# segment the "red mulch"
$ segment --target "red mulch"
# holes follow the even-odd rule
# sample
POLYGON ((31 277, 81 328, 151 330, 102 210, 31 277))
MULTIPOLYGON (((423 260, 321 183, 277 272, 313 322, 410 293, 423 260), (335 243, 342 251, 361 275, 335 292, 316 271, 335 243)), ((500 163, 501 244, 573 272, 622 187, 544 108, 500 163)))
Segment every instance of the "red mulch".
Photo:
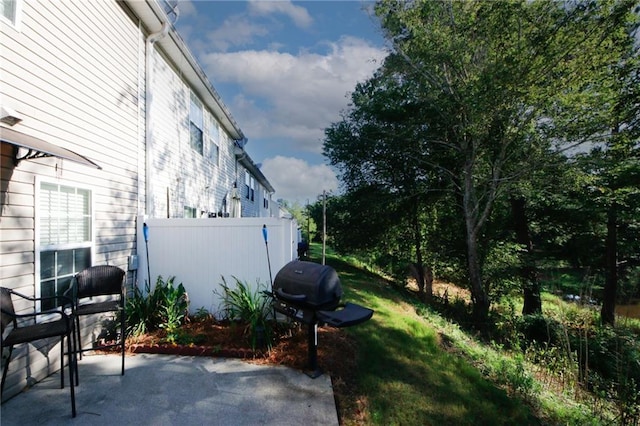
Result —
MULTIPOLYGON (((307 326, 294 324, 288 325, 279 325, 273 336, 273 345, 271 350, 252 350, 246 328, 240 324, 216 321, 212 318, 192 320, 181 328, 181 335, 190 337, 185 340, 196 342, 188 344, 172 344, 166 342, 167 332, 162 329, 137 337, 127 339, 127 352, 132 353, 150 353, 173 354, 192 356, 208 356, 241 358, 253 363, 288 366, 300 370, 306 370, 308 365, 307 326)), ((343 330, 322 326, 318 331, 318 364, 325 374, 331 376, 340 423, 358 424, 366 421, 366 399, 354 393, 355 385, 355 373, 357 366, 357 348, 353 339, 343 330)))

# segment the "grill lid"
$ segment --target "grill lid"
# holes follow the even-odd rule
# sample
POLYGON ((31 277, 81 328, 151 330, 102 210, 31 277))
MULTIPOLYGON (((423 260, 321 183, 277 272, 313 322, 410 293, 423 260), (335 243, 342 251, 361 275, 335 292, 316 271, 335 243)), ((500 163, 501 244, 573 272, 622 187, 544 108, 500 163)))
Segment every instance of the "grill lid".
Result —
POLYGON ((296 305, 304 306, 316 309, 336 309, 342 296, 342 288, 336 271, 332 267, 311 262, 294 260, 285 265, 276 275, 273 285, 275 295, 280 299, 296 305))

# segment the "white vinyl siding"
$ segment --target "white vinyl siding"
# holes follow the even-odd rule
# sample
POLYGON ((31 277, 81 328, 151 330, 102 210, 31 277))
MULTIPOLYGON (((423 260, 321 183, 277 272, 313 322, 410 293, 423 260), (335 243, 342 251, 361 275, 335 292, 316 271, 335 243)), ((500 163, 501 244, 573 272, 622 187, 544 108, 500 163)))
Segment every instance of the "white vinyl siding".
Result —
POLYGON ((203 155, 191 147, 191 127, 192 91, 171 62, 159 50, 154 50, 152 57, 152 79, 150 86, 153 96, 151 106, 151 126, 153 146, 149 153, 152 165, 149 175, 153 189, 151 207, 147 214, 151 217, 169 217, 174 218, 185 217, 193 213, 184 209, 184 205, 195 209, 199 218, 203 214, 227 212, 230 201, 229 194, 236 177, 236 161, 233 149, 233 142, 214 115, 197 98, 195 104, 201 105, 204 122, 203 155), (226 210, 224 202, 225 198, 227 202, 226 210))
MULTIPOLYGON (((1 143, 3 203, 0 225, 0 284, 31 296, 41 295, 41 279, 55 279, 54 288, 88 262, 117 265, 126 270, 127 258, 136 251, 136 214, 138 210, 138 182, 144 179, 144 170, 139 170, 140 158, 144 159, 144 73, 144 37, 120 4, 114 1, 96 2, 89 7, 82 0, 57 1, 18 1, 20 31, 16 31, 3 20, 0 26, 0 74, 2 78, 0 97, 24 117, 15 130, 74 151, 85 156, 101 166, 100 170, 52 157, 23 161, 16 166, 13 161, 13 145, 1 143), (75 188, 91 188, 91 243, 77 243, 77 239, 86 237, 87 218, 75 217, 63 233, 60 222, 54 226, 52 221, 42 236, 40 231, 40 181, 75 188), (48 248, 55 247, 57 255, 43 249, 45 243, 48 248), (88 249, 92 259, 87 260, 88 249)), ((53 340, 17 347, 10 365, 3 396, 8 397, 25 388, 27 376, 38 381, 59 369, 59 350, 53 340)), ((84 323, 82 330, 85 341, 93 331, 91 323, 84 323)), ((19 307, 22 312, 33 312, 34 305, 19 307)))

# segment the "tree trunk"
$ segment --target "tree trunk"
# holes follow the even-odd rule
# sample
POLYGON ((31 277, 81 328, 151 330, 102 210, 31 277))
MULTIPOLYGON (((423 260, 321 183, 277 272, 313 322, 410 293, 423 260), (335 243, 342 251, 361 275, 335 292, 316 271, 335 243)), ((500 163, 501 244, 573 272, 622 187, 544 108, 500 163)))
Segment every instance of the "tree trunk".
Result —
POLYGON ((601 310, 601 320, 603 324, 614 325, 615 321, 615 306, 618 276, 617 271, 617 205, 614 200, 608 209, 606 246, 606 277, 603 298, 603 302, 601 310))
POLYGON ((483 328, 488 318, 488 314, 490 306, 489 298, 482 284, 481 270, 478 256, 477 237, 472 233, 467 232, 467 237, 468 263, 470 284, 473 304, 473 316, 477 327, 483 328))
POLYGON ((416 276, 419 292, 420 299, 424 302, 429 302, 432 298, 432 286, 426 286, 425 268, 423 264, 422 249, 422 238, 418 213, 417 201, 412 204, 413 210, 412 221, 414 237, 414 246, 416 253, 416 276))
POLYGON ((473 315, 477 328, 484 328, 488 316, 490 305, 489 297, 483 286, 481 272, 480 261, 478 251, 478 206, 474 199, 472 161, 470 158, 465 165, 464 179, 463 204, 463 211, 465 222, 468 267, 469 271, 470 288, 473 305, 473 315))
POLYGON ((522 315, 537 314, 542 312, 541 306, 540 285, 538 278, 537 270, 533 254, 533 244, 530 237, 529 224, 525 212, 525 199, 522 197, 511 197, 510 201, 517 243, 526 247, 526 251, 524 258, 524 264, 521 270, 521 274, 525 281, 523 288, 523 294, 524 302, 522 315))

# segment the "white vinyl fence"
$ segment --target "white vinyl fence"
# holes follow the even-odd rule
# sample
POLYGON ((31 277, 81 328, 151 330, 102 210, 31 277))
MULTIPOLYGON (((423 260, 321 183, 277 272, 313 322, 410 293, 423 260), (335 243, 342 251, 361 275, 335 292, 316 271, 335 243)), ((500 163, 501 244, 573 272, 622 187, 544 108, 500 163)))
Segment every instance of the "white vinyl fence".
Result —
POLYGON ((219 291, 223 276, 230 286, 235 285, 235 277, 255 289, 258 283, 270 290, 271 280, 267 255, 268 249, 272 278, 288 262, 297 258, 298 228, 296 220, 280 218, 224 218, 202 219, 153 219, 140 216, 138 222, 138 267, 137 286, 144 291, 149 266, 152 290, 159 275, 166 279, 175 275, 174 285, 183 284, 189 296, 191 314, 202 308, 214 314, 220 311, 220 299, 213 290, 219 291), (143 223, 148 225, 148 240, 145 244, 143 223), (266 224, 268 239, 265 245, 262 228, 266 224), (147 245, 149 261, 147 265, 147 245))

